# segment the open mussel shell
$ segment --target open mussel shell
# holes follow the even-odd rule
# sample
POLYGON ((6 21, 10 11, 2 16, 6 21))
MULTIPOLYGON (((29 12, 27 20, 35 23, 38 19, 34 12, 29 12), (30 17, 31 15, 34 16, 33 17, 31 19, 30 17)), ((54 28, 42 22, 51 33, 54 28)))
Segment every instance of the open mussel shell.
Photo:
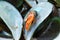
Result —
POLYGON ((26 40, 30 40, 33 35, 35 31, 42 22, 49 16, 53 9, 53 5, 51 3, 47 2, 42 2, 40 3, 36 6, 32 8, 31 9, 27 14, 24 19, 24 21, 25 21, 30 11, 36 11, 37 15, 36 18, 36 22, 32 25, 31 26, 30 30, 28 31, 24 30, 24 36, 26 40))
POLYGON ((5 1, 0 1, 0 18, 5 22, 7 26, 10 30, 12 33, 13 37, 15 40, 19 40, 20 36, 21 36, 22 26, 23 20, 21 15, 16 8, 9 3, 5 1))

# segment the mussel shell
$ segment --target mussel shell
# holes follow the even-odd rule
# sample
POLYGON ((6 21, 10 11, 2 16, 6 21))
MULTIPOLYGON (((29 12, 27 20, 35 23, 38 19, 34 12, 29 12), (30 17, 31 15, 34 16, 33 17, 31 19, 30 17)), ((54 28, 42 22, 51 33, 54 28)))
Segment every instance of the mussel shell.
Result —
POLYGON ((29 14, 29 12, 33 10, 37 11, 38 16, 37 16, 36 20, 37 19, 36 23, 35 24, 30 27, 32 27, 30 31, 26 32, 28 31, 24 31, 25 34, 24 35, 26 40, 30 40, 33 35, 35 31, 42 22, 49 16, 52 11, 53 7, 53 5, 51 3, 47 2, 42 2, 40 3, 36 6, 32 8, 31 9, 25 17, 24 20, 26 19, 28 14, 29 14))
POLYGON ((21 36, 22 26, 23 20, 21 15, 15 7, 9 3, 5 1, 0 1, 0 16, 1 18, 5 23, 12 33, 13 37, 15 40, 19 40, 20 36, 21 36))

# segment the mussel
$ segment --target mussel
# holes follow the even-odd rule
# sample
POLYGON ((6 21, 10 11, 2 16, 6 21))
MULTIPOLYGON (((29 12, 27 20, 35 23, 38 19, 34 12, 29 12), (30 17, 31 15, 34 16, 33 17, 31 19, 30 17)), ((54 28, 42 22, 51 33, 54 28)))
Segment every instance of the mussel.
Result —
POLYGON ((21 15, 15 7, 9 3, 5 1, 0 1, 0 17, 5 23, 12 33, 13 37, 13 39, 18 40, 20 40, 18 39, 22 36, 21 35, 22 28, 23 26, 22 27, 23 19, 21 15))
MULTIPOLYGON (((24 28, 25 28, 24 32, 24 36, 26 40, 30 40, 33 35, 35 31, 42 22, 49 16, 53 9, 53 4, 52 4, 48 2, 42 2, 38 4, 37 5, 37 6, 31 8, 31 9, 27 14, 24 19, 24 24, 26 24, 26 21, 31 11, 32 13, 33 11, 34 16, 36 13, 36 16, 34 20, 36 21, 33 23, 31 23, 33 24, 28 26, 29 28, 28 32, 26 29, 26 25, 24 28)), ((30 18, 30 20, 31 20, 31 19, 30 18)))

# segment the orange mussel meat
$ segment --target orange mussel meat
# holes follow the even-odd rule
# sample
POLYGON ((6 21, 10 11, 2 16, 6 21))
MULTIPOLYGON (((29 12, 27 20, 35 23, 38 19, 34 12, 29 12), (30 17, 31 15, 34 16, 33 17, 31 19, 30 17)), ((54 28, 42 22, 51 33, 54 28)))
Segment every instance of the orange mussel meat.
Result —
POLYGON ((36 12, 30 12, 27 18, 25 25, 25 28, 28 32, 32 24, 35 19, 35 15, 33 14, 36 12))

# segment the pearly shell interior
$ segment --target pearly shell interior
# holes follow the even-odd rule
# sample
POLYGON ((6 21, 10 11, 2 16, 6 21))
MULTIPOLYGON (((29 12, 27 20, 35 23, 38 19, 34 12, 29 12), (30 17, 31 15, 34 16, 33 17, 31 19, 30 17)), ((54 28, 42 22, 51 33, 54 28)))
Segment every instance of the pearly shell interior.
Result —
POLYGON ((15 7, 9 3, 5 1, 0 1, 0 16, 1 18, 6 24, 11 31, 14 39, 17 40, 19 40, 20 36, 21 38, 21 33, 23 25, 22 26, 23 20, 21 15, 15 7))

